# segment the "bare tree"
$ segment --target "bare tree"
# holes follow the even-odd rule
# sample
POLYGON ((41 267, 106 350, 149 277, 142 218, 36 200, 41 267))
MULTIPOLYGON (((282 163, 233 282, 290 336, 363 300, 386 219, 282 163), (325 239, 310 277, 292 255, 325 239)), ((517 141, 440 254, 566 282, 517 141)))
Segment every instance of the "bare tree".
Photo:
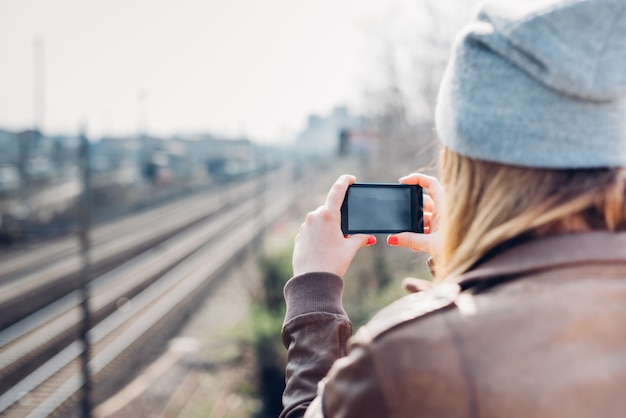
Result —
POLYGON ((367 90, 367 112, 376 125, 380 140, 379 149, 369 168, 374 176, 396 177, 412 170, 433 166, 437 147, 434 125, 434 110, 438 88, 449 54, 454 36, 469 16, 475 1, 431 0, 411 1, 399 0, 391 3, 388 12, 365 28, 377 61, 379 81, 367 90))

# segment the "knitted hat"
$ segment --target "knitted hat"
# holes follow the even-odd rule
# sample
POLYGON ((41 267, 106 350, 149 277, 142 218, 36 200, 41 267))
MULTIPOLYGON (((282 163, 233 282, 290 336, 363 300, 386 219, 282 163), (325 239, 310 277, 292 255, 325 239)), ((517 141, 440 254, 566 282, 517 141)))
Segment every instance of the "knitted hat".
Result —
POLYGON ((458 37, 439 92, 436 116, 437 128, 441 141, 452 150, 469 157, 508 164, 544 168, 626 167, 626 0, 501 0, 485 3, 477 16, 458 37))

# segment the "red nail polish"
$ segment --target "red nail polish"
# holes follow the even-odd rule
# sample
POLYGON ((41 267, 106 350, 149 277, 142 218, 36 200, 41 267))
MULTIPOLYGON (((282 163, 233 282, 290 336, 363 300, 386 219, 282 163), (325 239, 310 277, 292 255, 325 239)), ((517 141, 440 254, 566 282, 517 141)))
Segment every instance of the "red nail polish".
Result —
POLYGON ((389 236, 387 240, 388 245, 398 245, 398 237, 394 236, 389 236))
POLYGON ((377 241, 375 237, 371 236, 369 238, 368 236, 367 245, 370 246, 376 244, 377 241))

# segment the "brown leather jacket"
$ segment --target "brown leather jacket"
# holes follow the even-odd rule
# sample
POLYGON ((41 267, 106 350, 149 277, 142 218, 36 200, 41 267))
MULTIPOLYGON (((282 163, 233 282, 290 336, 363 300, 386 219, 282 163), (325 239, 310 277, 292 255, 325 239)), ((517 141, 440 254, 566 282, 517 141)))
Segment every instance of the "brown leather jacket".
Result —
POLYGON ((525 243, 501 252, 463 276, 458 284, 443 284, 430 291, 409 295, 385 308, 350 339, 351 325, 341 305, 342 278, 326 273, 314 273, 292 278, 285 287, 287 310, 283 331, 283 342, 288 349, 287 384, 283 398, 283 417, 356 417, 625 417, 626 410, 626 234, 594 232, 548 238, 525 243))

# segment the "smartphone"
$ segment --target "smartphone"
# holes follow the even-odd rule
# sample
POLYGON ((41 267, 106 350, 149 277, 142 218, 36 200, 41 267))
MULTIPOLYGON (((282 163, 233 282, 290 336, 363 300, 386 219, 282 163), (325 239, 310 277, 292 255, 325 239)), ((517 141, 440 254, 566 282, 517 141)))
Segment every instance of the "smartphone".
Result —
POLYGON ((423 232, 423 194, 421 186, 413 185, 382 183, 353 183, 348 189, 341 208, 341 230, 346 235, 359 233, 374 234, 381 234, 405 232, 423 232))

